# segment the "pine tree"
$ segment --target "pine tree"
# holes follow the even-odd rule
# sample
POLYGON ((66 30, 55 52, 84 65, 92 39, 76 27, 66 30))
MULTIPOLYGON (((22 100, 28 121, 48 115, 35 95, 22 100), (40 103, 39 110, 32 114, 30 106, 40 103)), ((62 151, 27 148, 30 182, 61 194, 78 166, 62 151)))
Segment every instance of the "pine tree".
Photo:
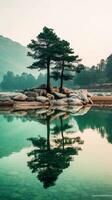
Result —
POLYGON ((56 56, 57 56, 59 50, 58 45, 60 39, 57 36, 52 29, 45 27, 44 27, 42 32, 37 36, 37 40, 31 40, 31 42, 28 46, 28 48, 32 51, 28 52, 29 57, 30 56, 34 58, 33 59, 36 61, 29 67, 27 68, 33 69, 37 69, 42 70, 46 69, 47 71, 47 91, 49 92, 51 91, 50 80, 50 70, 53 65, 54 60, 56 60, 56 56))
POLYGON ((56 57, 55 68, 55 69, 52 73, 52 77, 56 80, 60 79, 60 92, 63 92, 63 81, 65 80, 69 80, 73 79, 74 75, 74 72, 79 72, 85 67, 82 65, 78 65, 79 61, 82 61, 80 60, 78 55, 74 55, 74 52, 72 48, 70 48, 70 43, 64 40, 62 40, 61 42, 60 40, 59 48, 60 52, 59 50, 59 57, 56 57))

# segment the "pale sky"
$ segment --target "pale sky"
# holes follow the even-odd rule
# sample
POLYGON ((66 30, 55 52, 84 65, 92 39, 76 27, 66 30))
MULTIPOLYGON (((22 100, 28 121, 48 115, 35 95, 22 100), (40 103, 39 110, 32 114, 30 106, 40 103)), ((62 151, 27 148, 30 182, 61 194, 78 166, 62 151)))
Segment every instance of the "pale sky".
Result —
POLYGON ((70 41, 71 46, 80 57, 83 58, 83 63, 90 66, 99 62, 103 58, 105 59, 108 55, 112 53, 112 0, 0 0, 0 35, 10 38, 24 45, 27 45, 31 39, 35 39, 36 34, 37 36, 44 26, 48 26, 49 28, 53 28, 58 35, 63 39, 70 41))

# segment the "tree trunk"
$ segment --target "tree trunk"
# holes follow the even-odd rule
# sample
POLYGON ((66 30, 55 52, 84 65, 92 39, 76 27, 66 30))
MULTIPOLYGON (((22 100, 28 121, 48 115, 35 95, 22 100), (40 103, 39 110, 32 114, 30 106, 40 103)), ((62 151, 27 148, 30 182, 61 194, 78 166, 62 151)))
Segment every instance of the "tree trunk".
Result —
POLYGON ((49 92, 51 92, 50 81, 50 59, 48 59, 47 62, 47 92, 51 93, 49 92))
POLYGON ((62 147, 64 151, 64 141, 63 128, 63 120, 61 116, 60 119, 61 125, 61 129, 62 141, 62 147))
POLYGON ((48 116, 47 121, 47 150, 50 150, 50 118, 48 116))
POLYGON ((60 82, 61 80, 60 87, 60 91, 62 94, 63 90, 63 86, 64 76, 63 78, 64 72, 64 63, 63 61, 61 74, 60 80, 61 78, 60 82))

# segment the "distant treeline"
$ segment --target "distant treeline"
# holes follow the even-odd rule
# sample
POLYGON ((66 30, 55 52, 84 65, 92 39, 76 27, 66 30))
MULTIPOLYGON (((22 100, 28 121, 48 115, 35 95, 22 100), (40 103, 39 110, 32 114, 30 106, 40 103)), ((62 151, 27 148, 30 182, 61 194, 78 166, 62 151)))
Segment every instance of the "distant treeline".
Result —
POLYGON ((95 84, 100 84, 112 82, 112 55, 110 55, 106 60, 102 59, 99 64, 96 65, 98 66, 92 66, 91 68, 87 67, 84 68, 86 69, 80 72, 80 73, 75 75, 74 80, 74 84, 72 85, 77 85, 82 87, 84 86, 88 87, 89 86, 95 86, 95 84))
POLYGON ((41 74, 37 77, 39 78, 35 78, 32 74, 23 73, 19 75, 16 75, 12 72, 9 71, 5 74, 7 75, 4 75, 3 79, 0 85, 1 89, 6 90, 18 90, 23 89, 30 88, 41 85, 42 84, 46 82, 45 77, 45 75, 41 74))
MULTIPOLYGON (((64 83, 65 86, 70 87, 80 86, 81 87, 86 87, 97 84, 100 84, 112 82, 112 55, 110 55, 105 61, 103 58, 97 66, 92 66, 91 68, 87 67, 79 73, 76 73, 74 77, 73 81, 69 81, 69 80, 64 83)), ((14 73, 9 71, 6 75, 4 75, 3 79, 0 85, 1 89, 6 90, 18 90, 35 87, 39 86, 43 84, 46 84, 46 74, 39 73, 41 74, 36 78, 31 74, 23 73, 20 75, 14 75, 14 73)), ((56 80, 51 79, 51 83, 53 86, 57 86, 59 85, 59 81, 54 81, 56 80)))
MULTIPOLYGON (((0 88, 3 90, 22 90, 27 88, 38 87, 44 84, 46 84, 47 75, 42 73, 41 72, 37 78, 31 74, 23 73, 19 75, 18 74, 16 75, 12 72, 8 71, 4 76, 2 82, 0 84, 0 88)), ((58 85, 59 87, 59 81, 55 81, 52 77, 51 79, 51 83, 52 85, 57 87, 58 85)), ((66 81, 64 85, 67 87, 73 87, 73 81, 66 81)))

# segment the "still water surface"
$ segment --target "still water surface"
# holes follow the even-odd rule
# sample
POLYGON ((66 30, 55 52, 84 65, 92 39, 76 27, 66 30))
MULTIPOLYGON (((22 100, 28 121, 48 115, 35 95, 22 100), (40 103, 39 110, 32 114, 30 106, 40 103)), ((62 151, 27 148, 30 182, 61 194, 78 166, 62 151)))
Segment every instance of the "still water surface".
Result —
POLYGON ((25 116, 21 116, 5 114, 0 115, 0 200, 76 200, 105 199, 103 200, 112 199, 112 110, 96 109, 90 109, 85 115, 78 115, 62 113, 58 113, 47 116, 41 115, 38 117, 30 115, 25 116))

